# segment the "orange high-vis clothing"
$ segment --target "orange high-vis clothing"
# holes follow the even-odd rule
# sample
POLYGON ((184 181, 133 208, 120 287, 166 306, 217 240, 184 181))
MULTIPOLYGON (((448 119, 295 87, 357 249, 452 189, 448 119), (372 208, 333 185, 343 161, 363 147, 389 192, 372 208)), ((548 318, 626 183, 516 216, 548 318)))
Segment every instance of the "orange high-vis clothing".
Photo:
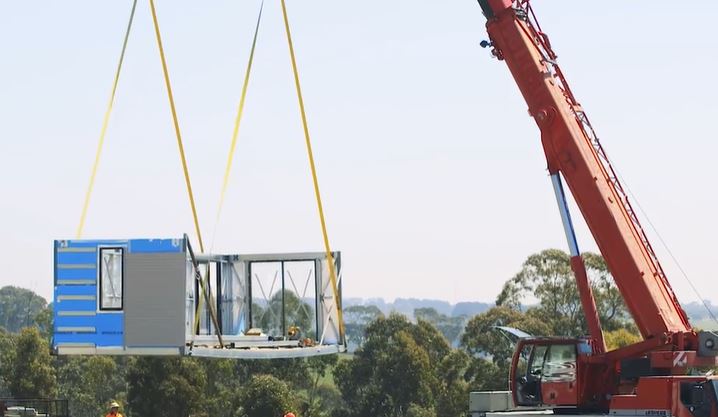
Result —
POLYGON ((116 412, 116 413, 111 412, 107 414, 106 417, 124 417, 120 412, 116 412))
POLYGON ((285 413, 284 417, 297 417, 291 412, 290 412, 286 414, 285 413))

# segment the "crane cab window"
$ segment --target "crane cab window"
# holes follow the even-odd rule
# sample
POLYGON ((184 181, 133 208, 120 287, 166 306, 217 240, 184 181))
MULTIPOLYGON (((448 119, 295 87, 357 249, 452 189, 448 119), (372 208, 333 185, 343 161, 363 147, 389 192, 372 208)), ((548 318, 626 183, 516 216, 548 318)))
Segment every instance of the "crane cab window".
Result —
POLYGON ((518 357, 518 361, 514 370, 515 380, 517 380, 522 377, 526 375, 528 367, 528 363, 533 349, 533 345, 524 345, 518 357))
POLYGON ((522 347, 519 359, 514 370, 515 389, 517 400, 517 405, 528 406, 534 406, 541 403, 541 391, 540 386, 545 358, 548 346, 542 345, 527 344, 522 347))
POLYGON ((559 345, 551 345, 543 367, 543 382, 562 382, 575 381, 576 377, 576 346, 572 344, 563 344, 559 345))
POLYGON ((123 281, 124 273, 123 269, 124 248, 100 248, 99 253, 99 259, 100 263, 99 272, 100 277, 99 282, 100 304, 99 306, 101 311, 118 311, 123 309, 123 281))
POLYGON ((544 364, 544 360, 548 347, 544 345, 535 346, 532 354, 530 370, 530 374, 538 377, 542 375, 543 371, 544 364))
MULTIPOLYGON (((556 396, 544 399, 542 385, 547 384, 555 387, 557 383, 560 385, 576 383, 577 344, 568 343, 548 344, 529 343, 523 344, 514 371, 514 391, 516 395, 517 405, 526 406, 535 406, 549 402, 556 403, 556 396)), ((566 400, 562 396, 561 401, 566 400)))

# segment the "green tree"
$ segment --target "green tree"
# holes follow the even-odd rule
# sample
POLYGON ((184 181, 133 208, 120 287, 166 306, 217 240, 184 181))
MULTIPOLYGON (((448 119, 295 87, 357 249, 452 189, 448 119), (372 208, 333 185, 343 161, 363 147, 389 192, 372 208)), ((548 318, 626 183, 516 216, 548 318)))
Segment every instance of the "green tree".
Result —
POLYGON ((63 398, 68 400, 72 417, 93 417, 101 415, 107 411, 107 404, 112 400, 123 402, 126 397, 125 388, 125 377, 120 359, 104 356, 93 356, 89 357, 70 357, 60 358, 58 369, 59 397, 63 398))
POLYGON ((322 400, 318 403, 315 402, 314 409, 309 409, 306 411, 302 411, 301 417, 329 417, 337 415, 342 415, 342 411, 344 406, 344 402, 341 393, 332 382, 327 383, 322 383, 317 387, 316 396, 322 400))
POLYGON ((294 400, 294 394, 286 383, 276 377, 269 375, 255 375, 242 390, 239 401, 240 405, 236 413, 237 416, 244 417, 280 417, 290 411, 295 412, 296 408, 296 404, 294 400))
POLYGON ((271 335, 281 335, 283 321, 281 320, 284 316, 285 332, 292 326, 299 327, 306 337, 314 338, 314 329, 315 315, 313 307, 299 298, 293 291, 288 290, 276 292, 270 299, 268 305, 258 314, 253 314, 257 320, 256 324, 271 335))
POLYGON ((491 361, 481 357, 472 357, 466 373, 466 378, 469 383, 469 391, 484 391, 507 390, 508 388, 509 364, 505 364, 500 367, 491 361))
POLYGON ((274 360, 240 361, 235 361, 234 377, 244 384, 251 380, 251 376, 263 374, 271 375, 283 381, 295 389, 308 389, 311 385, 312 378, 308 363, 306 359, 272 359, 274 360))
POLYGON ((414 310, 414 317, 419 320, 423 320, 428 322, 439 330, 449 342, 452 346, 457 343, 465 325, 466 317, 462 316, 451 317, 440 313, 435 309, 430 307, 425 307, 423 308, 418 308, 414 310))
POLYGON ((32 291, 14 286, 6 286, 0 289, 0 327, 4 327, 8 331, 13 333, 18 332, 24 327, 32 326, 35 322, 35 318, 47 307, 47 301, 32 291))
POLYGON ((347 342, 355 347, 361 345, 364 341, 365 328, 372 322, 378 318, 384 316, 381 310, 375 305, 355 305, 345 308, 343 311, 343 316, 345 324, 345 333, 347 338, 347 342))
POLYGON ((9 397, 10 395, 9 382, 10 384, 11 364, 12 364, 15 351, 15 339, 12 334, 8 333, 4 328, 0 327, 0 397, 9 397))
POLYGON ((34 319, 34 323, 38 328, 41 334, 46 340, 50 341, 52 336, 53 326, 53 306, 54 305, 50 304, 35 315, 34 319))
POLYGON ((465 413, 467 405, 465 399, 459 404, 458 398, 468 393, 465 380, 468 361, 468 356, 451 349, 445 337, 428 322, 421 320, 416 324, 411 323, 403 315, 393 314, 386 318, 380 317, 367 327, 364 344, 355 352, 353 361, 340 361, 334 372, 334 379, 346 403, 340 414, 352 417, 374 416, 379 417, 406 417, 410 415, 429 415, 448 416, 460 409, 460 414, 465 413), (448 408, 440 410, 439 404, 448 408))
POLYGON ((467 410, 467 399, 469 395, 469 384, 467 380, 467 371, 469 370, 470 358, 465 352, 455 349, 445 356, 436 367, 436 372, 438 377, 441 382, 437 399, 436 412, 436 417, 452 417, 465 415, 467 410))
POLYGON ((606 332, 605 331, 604 336, 605 342, 608 350, 612 350, 627 346, 642 341, 641 335, 636 332, 632 332, 624 328, 615 330, 606 332))
MULTIPOLYGON (((570 256, 562 250, 549 249, 530 256, 524 263, 520 272, 506 283, 495 304, 520 310, 525 296, 530 295, 538 300, 539 305, 533 308, 533 315, 549 324, 553 335, 578 336, 587 334, 587 327, 575 279, 570 264, 570 256)), ((582 255, 587 271, 602 325, 607 331, 631 325, 627 310, 601 255, 586 253, 582 255)))
POLYGON ((217 417, 234 417, 236 409, 239 405, 238 401, 241 385, 247 381, 237 377, 236 369, 237 361, 230 359, 200 359, 199 361, 208 377, 205 394, 206 402, 205 409, 208 416, 217 417))
POLYGON ((56 375, 53 360, 48 343, 42 336, 36 327, 25 327, 18 335, 14 344, 14 353, 4 358, 9 361, 5 366, 8 372, 6 376, 9 380, 8 387, 12 395, 17 398, 50 398, 55 397, 57 390, 56 375))
POLYGON ((406 417, 437 417, 437 413, 432 409, 423 407, 415 404, 411 404, 408 408, 406 413, 406 417))
POLYGON ((334 408, 336 408, 336 400, 338 392, 334 387, 324 385, 320 387, 320 381, 328 376, 336 365, 338 361, 338 355, 324 355, 306 359, 307 366, 312 378, 311 386, 302 391, 301 399, 301 413, 303 417, 321 417, 330 415, 334 408))
POLYGON ((207 378, 203 368, 198 361, 190 358, 171 357, 167 358, 145 357, 135 358, 129 365, 127 380, 129 386, 128 395, 128 401, 132 415, 136 417, 186 417, 204 410, 207 378))
POLYGON ((506 390, 511 359, 515 348, 516 338, 495 327, 503 326, 516 328, 533 335, 541 335, 550 334, 551 330, 545 322, 531 315, 503 306, 498 306, 474 317, 468 322, 461 340, 461 346, 472 356, 466 373, 466 378, 469 382, 470 390, 506 390))
POLYGON ((515 346, 514 339, 495 327, 500 326, 513 327, 533 335, 551 335, 551 328, 543 321, 529 314, 503 306, 498 306, 474 317, 468 322, 462 338, 461 345, 471 356, 488 358, 501 368, 508 368, 515 346))
POLYGON ((252 326, 261 328, 263 319, 266 313, 265 308, 267 306, 256 301, 253 300, 251 310, 252 326))
POLYGON ((614 282, 604 258, 600 255, 593 253, 587 252, 582 255, 592 287, 592 289, 596 302, 600 320, 604 331, 612 331, 620 329, 630 329, 634 330, 635 325, 626 307, 623 297, 614 282))
POLYGON ((322 386, 321 381, 327 378, 337 360, 337 355, 328 355, 304 359, 281 359, 262 361, 246 361, 207 359, 199 360, 209 377, 205 393, 206 402, 205 407, 207 415, 215 417, 233 416, 240 405, 239 400, 249 381, 256 375, 270 375, 282 381, 292 390, 296 397, 294 413, 299 410, 302 417, 323 417, 329 411, 336 407, 336 399, 339 394, 331 387, 322 386))

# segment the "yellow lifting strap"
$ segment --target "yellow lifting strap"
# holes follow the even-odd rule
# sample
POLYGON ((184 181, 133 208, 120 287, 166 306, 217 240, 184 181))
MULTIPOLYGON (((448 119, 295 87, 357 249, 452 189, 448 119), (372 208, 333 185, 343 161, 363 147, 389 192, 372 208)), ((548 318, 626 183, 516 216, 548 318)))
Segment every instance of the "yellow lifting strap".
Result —
POLYGON ((84 201, 79 224, 76 233, 76 239, 81 238, 83 231, 89 204, 93 190, 100 159, 103 147, 110 116, 112 111, 121 71, 130 34, 138 0, 134 0, 131 11, 124 38, 121 52, 115 74, 111 93, 103 119, 99 140, 89 182, 84 201))
POLYGON ((204 247, 198 219, 196 207, 193 193, 183 144, 177 115, 173 95, 168 71, 164 51, 156 12, 154 2, 154 0, 149 0, 153 21, 156 38, 161 60, 164 78, 166 86, 178 146, 187 190, 192 212, 196 232, 201 252, 204 252, 204 247))
POLYGON ((213 234, 212 243, 213 245, 217 227, 220 218, 229 182, 232 165, 239 134, 241 121, 242 120, 251 72, 253 64, 256 47, 262 16, 264 1, 261 2, 252 43, 248 60, 239 103, 235 120, 227 162, 222 185, 213 234))
POLYGON ((306 114, 292 39, 286 7, 285 0, 281 0, 284 23, 291 61, 303 127, 308 156, 320 220, 332 288, 336 298, 336 305, 340 338, 344 337, 344 326, 341 306, 339 300, 339 295, 337 281, 336 269, 332 253, 330 247, 322 203, 312 149, 306 114))
MULTIPOLYGON (((198 218, 192 187, 179 125, 167 66, 154 1, 155 0, 149 0, 158 48, 159 50, 166 87, 179 151, 187 190, 190 203, 196 232, 201 252, 204 252, 204 246, 200 228, 198 218)), ((217 326, 217 319, 213 304, 208 302, 211 317, 214 323, 220 343, 222 343, 221 334, 221 330, 217 326)), ((211 289, 205 287, 205 277, 201 277, 200 282, 201 289, 206 298, 212 299, 211 289)), ((194 266, 195 270, 198 266, 195 262, 194 266)), ((210 272, 208 268, 207 274, 210 272)), ((198 270, 195 274, 199 274, 198 270)))
MULTIPOLYGON (((214 246, 214 242, 217 228, 221 214, 229 182, 232 165, 239 134, 241 121, 243 114, 250 77, 251 71, 253 64, 257 41, 262 17, 264 1, 262 1, 259 11, 254 33, 242 88, 241 95, 235 120, 228 157, 222 185, 212 238, 210 252, 211 252, 214 246)), ((200 312, 203 307, 203 299, 200 298, 195 311, 194 329, 198 333, 200 322, 200 312)))
MULTIPOLYGON (((84 201, 80 221, 76 233, 76 238, 81 238, 101 156, 110 117, 112 111, 123 63, 136 10, 137 0, 134 0, 124 38, 121 52, 114 79, 110 97, 104 116, 98 145, 89 182, 84 201)), ((165 57, 154 1, 150 0, 150 5, 156 37, 162 65, 164 78, 166 86, 181 160, 195 227, 201 251, 204 252, 204 247, 198 220, 196 208, 180 130, 165 57)), ((209 303, 211 315, 216 328, 217 324, 216 314, 211 303, 209 303)), ((209 295, 205 289, 204 280, 200 279, 203 295, 211 299, 211 289, 209 295)), ((221 337, 218 330, 218 337, 221 344, 221 337)), ((200 271, 196 271, 198 276, 200 271)))

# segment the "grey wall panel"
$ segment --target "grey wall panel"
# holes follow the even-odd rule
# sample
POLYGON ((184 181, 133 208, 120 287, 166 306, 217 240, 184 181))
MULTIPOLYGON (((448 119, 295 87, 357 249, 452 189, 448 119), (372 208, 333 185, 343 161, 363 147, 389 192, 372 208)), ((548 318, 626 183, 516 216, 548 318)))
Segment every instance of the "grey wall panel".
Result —
POLYGON ((185 301, 186 253, 127 253, 125 261, 124 305, 125 321, 125 344, 129 347, 156 347, 183 346, 185 342, 185 301))

